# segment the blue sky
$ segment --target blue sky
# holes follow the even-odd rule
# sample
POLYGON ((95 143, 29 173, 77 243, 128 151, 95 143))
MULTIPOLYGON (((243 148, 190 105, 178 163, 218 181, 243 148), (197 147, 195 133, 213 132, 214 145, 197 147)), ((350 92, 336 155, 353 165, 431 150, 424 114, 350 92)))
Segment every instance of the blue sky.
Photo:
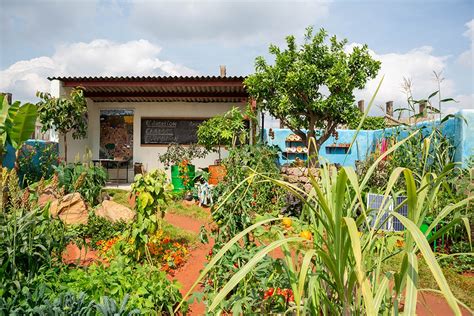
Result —
MULTIPOLYGON (((444 79, 442 86, 443 95, 456 98, 460 102, 446 106, 446 111, 453 112, 460 108, 474 108, 474 73, 473 64, 474 0, 374 1, 226 1, 161 1, 92 1, 49 1, 0 0, 0 91, 12 91, 15 99, 34 101, 35 90, 49 90, 47 75, 217 75, 220 63, 227 65, 228 75, 245 75, 252 72, 255 57, 259 55, 267 56, 268 43, 283 45, 285 36, 293 33, 300 39, 306 26, 323 27, 331 34, 348 39, 350 46, 367 43, 374 57, 382 61, 381 75, 385 75, 385 81, 377 99, 377 105, 393 99, 398 107, 403 105, 405 96, 401 88, 403 77, 411 78, 415 97, 424 97, 436 88, 432 71, 442 72, 444 79)), ((358 98, 369 99, 380 77, 366 85, 366 89, 355 93, 358 98)))

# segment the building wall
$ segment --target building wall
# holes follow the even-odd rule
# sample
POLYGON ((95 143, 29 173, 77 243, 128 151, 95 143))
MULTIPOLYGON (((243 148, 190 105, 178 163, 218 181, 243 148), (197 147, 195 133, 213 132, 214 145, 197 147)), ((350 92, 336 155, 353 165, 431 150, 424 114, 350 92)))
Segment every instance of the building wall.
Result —
MULTIPOLYGON (((395 127, 382 130, 375 130, 371 131, 361 130, 357 135, 353 145, 348 153, 328 153, 326 147, 334 144, 351 143, 355 135, 356 130, 338 130, 338 141, 331 137, 320 147, 319 154, 322 159, 332 163, 336 163, 345 166, 355 166, 355 162, 359 160, 365 160, 368 155, 373 152, 378 141, 386 137, 394 135, 399 135, 399 139, 407 137, 409 133, 404 127, 395 127)), ((466 167, 469 160, 474 154, 474 110, 461 110, 456 116, 443 123, 442 130, 443 134, 450 138, 456 148, 454 160, 466 167)), ((264 135, 264 140, 270 145, 277 145, 282 151, 286 149, 285 139, 293 132, 288 129, 273 129, 274 135, 273 139, 268 136, 268 129, 266 129, 264 135)), ((428 121, 417 124, 418 127, 424 127, 422 131, 425 135, 432 132, 433 128, 439 124, 439 121, 428 121)), ((288 160, 280 152, 280 164, 290 163, 294 160, 288 160)))
MULTIPOLYGON (((141 145, 140 134, 142 117, 173 118, 209 118, 226 112, 234 106, 244 108, 245 104, 241 103, 210 103, 176 102, 97 102, 87 99, 88 109, 88 130, 86 138, 77 140, 73 139, 71 133, 67 135, 68 153, 68 162, 72 162, 76 160, 84 160, 86 152, 90 150, 92 155, 91 159, 99 159, 100 135, 100 110, 105 109, 124 109, 133 110, 134 114, 133 131, 133 162, 142 162, 146 170, 150 170, 156 168, 165 168, 158 160, 159 154, 165 153, 168 145, 141 145)), ((206 158, 193 160, 193 163, 198 167, 206 167, 213 164, 218 157, 218 153, 209 153, 206 158)), ((60 81, 53 81, 51 91, 54 96, 65 96, 69 94, 70 89, 62 87, 60 81)), ((60 155, 64 158, 64 143, 62 135, 59 139, 60 147, 60 155)), ((124 177, 124 170, 121 170, 119 174, 120 179, 124 177)), ((227 152, 222 148, 222 157, 226 157, 227 152)), ((129 170, 129 179, 132 179, 133 170, 129 170)), ((115 170, 111 171, 112 176, 116 177, 115 170)))

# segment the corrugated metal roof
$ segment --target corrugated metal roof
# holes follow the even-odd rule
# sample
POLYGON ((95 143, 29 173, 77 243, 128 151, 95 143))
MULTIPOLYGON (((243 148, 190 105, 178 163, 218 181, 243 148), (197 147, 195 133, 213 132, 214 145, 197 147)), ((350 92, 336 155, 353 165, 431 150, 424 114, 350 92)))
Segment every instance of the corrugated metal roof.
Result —
POLYGON ((48 80, 59 80, 64 82, 71 81, 131 81, 129 82, 138 81, 242 81, 247 77, 243 76, 227 76, 223 77, 217 76, 85 76, 81 77, 69 76, 57 76, 53 77, 48 77, 48 80))
POLYGON ((248 96, 243 83, 245 77, 195 76, 185 76, 181 77, 175 76, 161 76, 135 77, 49 77, 48 80, 58 80, 62 81, 65 87, 75 87, 80 86, 84 88, 85 96, 96 102, 174 102, 178 101, 185 102, 241 102, 247 100, 248 96))

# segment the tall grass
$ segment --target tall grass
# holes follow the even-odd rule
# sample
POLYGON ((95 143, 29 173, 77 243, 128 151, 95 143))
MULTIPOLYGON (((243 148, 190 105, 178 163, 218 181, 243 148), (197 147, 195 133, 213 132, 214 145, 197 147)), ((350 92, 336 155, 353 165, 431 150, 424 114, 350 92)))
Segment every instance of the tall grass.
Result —
MULTIPOLYGON (((399 314, 402 310, 409 315, 415 314, 419 289, 418 278, 418 267, 419 255, 424 258, 440 290, 455 315, 461 315, 460 305, 464 305, 455 298, 429 244, 427 236, 446 216, 470 202, 474 197, 470 197, 444 208, 434 220, 426 232, 422 234, 420 227, 427 213, 434 205, 441 185, 451 173, 454 165, 449 163, 437 174, 425 171, 420 175, 416 175, 408 168, 396 168, 391 174, 383 194, 386 202, 393 193, 407 196, 404 202, 395 208, 386 218, 382 216, 387 211, 388 203, 383 202, 378 210, 369 210, 363 199, 367 184, 380 162, 418 133, 414 132, 406 138, 396 143, 378 158, 360 179, 352 167, 344 167, 338 170, 333 166, 321 164, 318 179, 310 174, 311 190, 308 195, 295 185, 267 177, 254 171, 235 188, 226 199, 241 187, 253 182, 271 182, 284 188, 299 198, 304 204, 302 215, 298 220, 308 224, 313 237, 311 242, 305 247, 290 247, 296 243, 309 243, 305 239, 298 237, 286 237, 282 232, 278 239, 270 243, 236 272, 215 297, 208 307, 209 313, 219 312, 220 305, 244 277, 272 250, 280 247, 284 253, 285 268, 294 294, 295 304, 286 311, 299 315, 356 315, 399 314), (383 242, 384 234, 380 229, 386 221, 395 217, 405 226, 404 243, 394 250, 383 242), (402 265, 395 270, 383 273, 382 265, 386 260, 400 253, 403 257, 402 265), (400 192, 394 192, 394 186, 402 176, 406 187, 400 192), (408 213, 406 217, 397 212, 405 203, 408 207, 408 213), (297 255, 291 253, 293 248, 298 248, 297 255), (375 216, 375 225, 370 224, 375 216)), ((252 225, 235 236, 216 254, 205 268, 194 285, 184 297, 183 302, 197 285, 233 245, 257 228, 282 219, 270 218, 252 225)), ((468 229, 469 225, 466 219, 459 219, 465 222, 468 229)), ((364 116, 370 109, 373 98, 364 116)), ((439 230, 431 239, 439 235, 439 230)), ((429 154, 424 152, 423 157, 429 154)))

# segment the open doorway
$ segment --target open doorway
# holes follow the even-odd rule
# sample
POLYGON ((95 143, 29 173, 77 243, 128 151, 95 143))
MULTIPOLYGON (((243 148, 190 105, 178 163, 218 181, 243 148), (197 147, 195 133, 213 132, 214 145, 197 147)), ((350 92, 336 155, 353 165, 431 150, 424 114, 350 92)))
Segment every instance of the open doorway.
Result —
POLYGON ((106 110, 100 110, 100 142, 99 157, 103 166, 107 168, 109 172, 109 179, 118 181, 122 180, 126 181, 130 178, 128 173, 130 172, 133 161, 133 110, 123 109, 108 109, 106 110))

